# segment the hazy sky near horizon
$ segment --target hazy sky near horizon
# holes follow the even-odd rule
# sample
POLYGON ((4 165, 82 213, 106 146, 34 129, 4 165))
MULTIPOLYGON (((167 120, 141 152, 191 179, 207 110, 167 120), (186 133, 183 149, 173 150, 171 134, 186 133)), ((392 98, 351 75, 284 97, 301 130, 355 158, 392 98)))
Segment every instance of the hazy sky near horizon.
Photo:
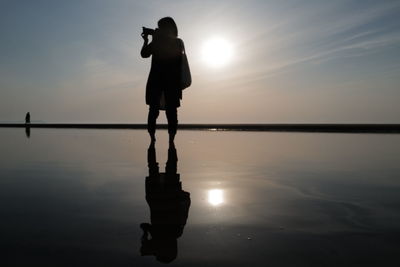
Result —
POLYGON ((144 123, 148 114, 144 99, 145 87, 151 61, 140 57, 141 40, 141 26, 154 27, 160 17, 171 16, 177 21, 180 36, 185 42, 193 77, 193 86, 184 91, 182 106, 179 110, 179 122, 184 123, 252 123, 329 122, 344 123, 359 122, 400 123, 400 1, 350 0, 318 1, 314 0, 218 0, 171 0, 167 1, 101 0, 0 0, 0 121, 21 121, 28 110, 34 119, 49 122, 121 122, 144 123), (201 60, 202 45, 213 37, 220 37, 230 42, 233 48, 232 61, 223 68, 211 68, 201 60))

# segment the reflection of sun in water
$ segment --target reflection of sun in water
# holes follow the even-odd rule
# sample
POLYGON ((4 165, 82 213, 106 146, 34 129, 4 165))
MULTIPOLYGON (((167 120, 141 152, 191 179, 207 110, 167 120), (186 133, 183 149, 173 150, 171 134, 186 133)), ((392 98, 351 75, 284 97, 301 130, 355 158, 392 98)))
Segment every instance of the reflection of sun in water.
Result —
POLYGON ((233 51, 232 45, 226 40, 222 38, 217 37, 209 40, 204 43, 202 49, 202 57, 204 62, 208 65, 212 67, 221 67, 225 65, 230 62, 232 57, 233 51))
POLYGON ((208 202, 213 206, 217 206, 223 203, 224 202, 223 195, 223 190, 217 189, 213 189, 208 191, 208 202))

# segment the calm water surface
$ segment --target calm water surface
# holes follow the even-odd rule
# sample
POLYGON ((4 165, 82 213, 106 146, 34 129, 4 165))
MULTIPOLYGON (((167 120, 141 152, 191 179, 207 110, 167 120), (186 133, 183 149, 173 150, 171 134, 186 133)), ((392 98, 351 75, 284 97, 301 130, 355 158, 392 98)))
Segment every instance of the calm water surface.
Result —
POLYGON ((155 150, 148 150, 148 136, 144 130, 66 130, 32 129, 30 138, 26 137, 23 129, 1 129, 0 194, 0 262, 3 266, 158 266, 167 261, 174 266, 400 266, 400 135, 323 134, 295 133, 180 131, 176 143, 177 162, 173 150, 168 151, 166 131, 159 131, 155 150), (165 171, 167 160, 170 167, 165 171), (149 233, 145 237, 143 228, 149 233))

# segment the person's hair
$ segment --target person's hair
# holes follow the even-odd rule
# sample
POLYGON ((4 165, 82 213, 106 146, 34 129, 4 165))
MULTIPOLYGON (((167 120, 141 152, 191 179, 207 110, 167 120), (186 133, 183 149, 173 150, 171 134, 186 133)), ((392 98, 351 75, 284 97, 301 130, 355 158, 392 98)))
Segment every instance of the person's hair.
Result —
POLYGON ((175 36, 173 37, 178 37, 178 29, 176 24, 173 18, 169 17, 164 17, 158 21, 158 27, 163 30, 167 31, 168 32, 175 36))

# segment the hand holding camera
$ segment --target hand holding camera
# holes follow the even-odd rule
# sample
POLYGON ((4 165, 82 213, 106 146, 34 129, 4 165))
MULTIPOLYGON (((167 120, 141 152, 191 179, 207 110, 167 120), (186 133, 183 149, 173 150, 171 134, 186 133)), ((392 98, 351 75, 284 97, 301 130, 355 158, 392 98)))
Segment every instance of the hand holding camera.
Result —
POLYGON ((154 37, 154 36, 156 33, 158 29, 154 29, 143 27, 142 26, 142 31, 141 35, 144 40, 147 41, 148 41, 148 36, 150 35, 154 37))

